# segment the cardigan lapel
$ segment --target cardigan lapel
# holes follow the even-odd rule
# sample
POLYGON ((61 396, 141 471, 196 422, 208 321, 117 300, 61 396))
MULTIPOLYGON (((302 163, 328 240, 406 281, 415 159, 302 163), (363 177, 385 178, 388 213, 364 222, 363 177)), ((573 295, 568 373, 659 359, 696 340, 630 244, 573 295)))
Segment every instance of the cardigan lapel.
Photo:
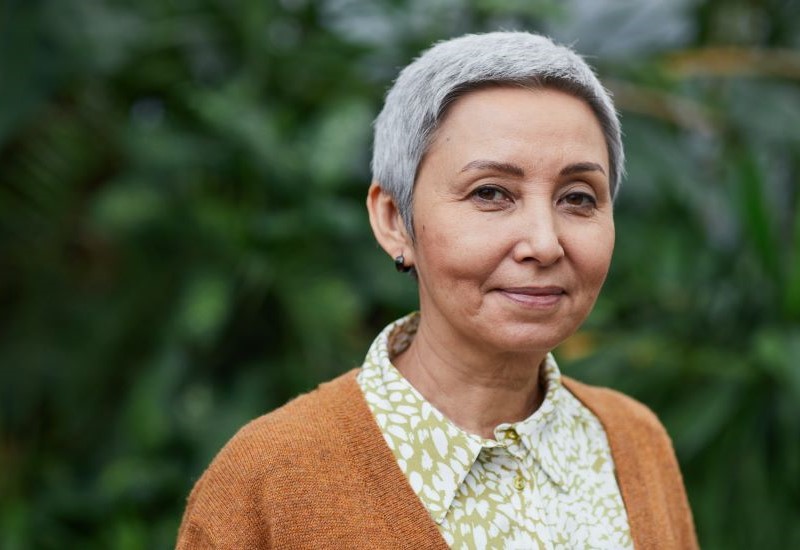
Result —
MULTIPOLYGON (((609 442, 618 482, 627 513, 633 542, 636 549, 697 548, 691 516, 674 452, 668 437, 651 411, 629 398, 605 388, 593 388, 563 376, 565 387, 597 416, 604 428, 609 442)), ((353 482, 364 484, 365 494, 375 508, 383 511, 387 532, 392 533, 396 541, 391 548, 448 550, 448 546, 425 508, 414 492, 387 445, 355 379, 357 368, 320 388, 336 418, 336 425, 346 437, 344 452, 349 463, 341 466, 353 472, 353 482)))
POLYGON ((588 386, 564 376, 565 386, 598 417, 605 430, 614 461, 616 475, 627 513, 633 542, 636 549, 697 548, 691 516, 683 487, 680 471, 669 438, 653 413, 643 405, 617 392, 608 389, 588 386))
POLYGON ((445 550, 449 548, 429 514, 413 490, 384 439, 382 434, 370 411, 356 380, 357 368, 321 388, 329 387, 329 402, 337 417, 337 425, 346 436, 345 450, 350 461, 349 467, 354 472, 353 481, 364 482, 367 494, 374 507, 383 511, 389 531, 394 533, 397 542, 391 548, 445 550))

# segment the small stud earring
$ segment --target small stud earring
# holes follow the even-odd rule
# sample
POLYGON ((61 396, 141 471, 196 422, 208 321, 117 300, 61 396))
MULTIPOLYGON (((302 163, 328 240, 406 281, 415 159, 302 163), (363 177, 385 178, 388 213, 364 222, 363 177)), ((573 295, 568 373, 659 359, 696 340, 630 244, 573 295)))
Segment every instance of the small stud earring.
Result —
POLYGON ((411 267, 405 265, 405 259, 402 254, 395 257, 394 262, 396 268, 398 272, 402 272, 405 273, 410 271, 411 267))

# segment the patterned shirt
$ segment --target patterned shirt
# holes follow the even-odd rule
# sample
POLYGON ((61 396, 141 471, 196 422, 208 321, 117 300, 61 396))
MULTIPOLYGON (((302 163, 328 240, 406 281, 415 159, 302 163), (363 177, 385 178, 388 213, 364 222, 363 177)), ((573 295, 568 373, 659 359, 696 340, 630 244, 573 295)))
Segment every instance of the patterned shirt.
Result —
POLYGON ((547 392, 539 409, 525 420, 497 425, 493 441, 467 432, 452 423, 414 388, 390 362, 408 347, 418 327, 419 314, 412 314, 387 326, 372 344, 358 377, 358 382, 389 447, 414 491, 437 525, 444 539, 452 548, 559 549, 584 548, 632 548, 627 517, 615 476, 613 461, 605 433, 598 419, 561 385, 561 375, 553 357, 549 354, 543 364, 543 379, 547 392))

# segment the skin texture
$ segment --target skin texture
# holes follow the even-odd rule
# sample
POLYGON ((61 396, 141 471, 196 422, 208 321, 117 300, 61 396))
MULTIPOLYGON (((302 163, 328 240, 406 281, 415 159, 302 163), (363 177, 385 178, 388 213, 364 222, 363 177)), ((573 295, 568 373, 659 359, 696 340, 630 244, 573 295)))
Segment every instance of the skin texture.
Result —
POLYGON ((463 429, 491 438, 496 424, 524 419, 540 406, 539 367, 545 355, 572 334, 589 314, 607 274, 614 245, 613 212, 608 180, 609 162, 601 128, 587 103, 556 90, 495 87, 471 92, 458 99, 450 108, 420 166, 415 186, 413 204, 415 239, 409 238, 392 199, 374 181, 369 191, 367 204, 375 237, 390 256, 404 255, 407 265, 414 265, 418 274, 421 320, 418 332, 409 349, 394 360, 396 367, 432 404, 463 429))

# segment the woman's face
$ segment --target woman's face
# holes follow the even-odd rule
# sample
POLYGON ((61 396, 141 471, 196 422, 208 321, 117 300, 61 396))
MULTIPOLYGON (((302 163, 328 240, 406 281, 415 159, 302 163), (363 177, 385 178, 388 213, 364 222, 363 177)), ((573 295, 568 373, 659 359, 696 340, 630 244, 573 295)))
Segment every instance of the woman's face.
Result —
POLYGON ((500 87, 473 91, 458 99, 450 108, 419 168, 413 203, 415 238, 408 256, 418 273, 422 317, 439 341, 488 351, 513 352, 550 351, 573 333, 590 312, 607 273, 614 244, 614 228, 609 183, 609 163, 605 141, 598 121, 586 103, 559 91, 500 87))

